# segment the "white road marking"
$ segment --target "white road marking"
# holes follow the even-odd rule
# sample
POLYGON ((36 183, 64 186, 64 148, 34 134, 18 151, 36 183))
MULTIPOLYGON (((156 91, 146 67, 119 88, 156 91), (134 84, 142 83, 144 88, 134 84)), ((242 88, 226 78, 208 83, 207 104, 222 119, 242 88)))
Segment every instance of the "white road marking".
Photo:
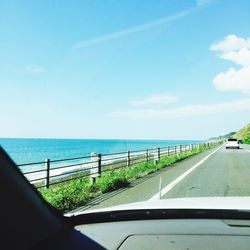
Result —
POLYGON ((247 150, 246 151, 250 152, 250 150, 245 149, 247 150))
MULTIPOLYGON (((181 175, 172 182, 166 186, 166 187, 161 190, 161 197, 165 195, 167 193, 181 181, 189 174, 193 171, 199 166, 203 163, 211 156, 224 146, 225 145, 221 145, 218 149, 214 150, 213 152, 208 155, 203 159, 181 175)), ((158 200, 160 196, 158 192, 157 194, 156 194, 148 200, 152 201, 154 200, 158 200)))

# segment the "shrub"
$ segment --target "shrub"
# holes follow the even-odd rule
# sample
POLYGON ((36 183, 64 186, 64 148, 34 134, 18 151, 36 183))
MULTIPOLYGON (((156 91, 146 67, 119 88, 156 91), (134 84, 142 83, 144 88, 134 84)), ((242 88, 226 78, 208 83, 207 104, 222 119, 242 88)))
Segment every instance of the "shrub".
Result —
POLYGON ((129 183, 124 172, 122 171, 112 171, 108 173, 107 173, 102 177, 97 179, 97 183, 96 184, 101 192, 104 193, 116 190, 120 188, 125 187, 129 185, 129 183))

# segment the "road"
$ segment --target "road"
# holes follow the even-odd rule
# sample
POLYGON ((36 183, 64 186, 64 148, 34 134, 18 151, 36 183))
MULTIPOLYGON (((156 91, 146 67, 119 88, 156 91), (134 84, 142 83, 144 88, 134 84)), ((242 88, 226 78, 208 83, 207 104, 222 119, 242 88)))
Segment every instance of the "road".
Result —
POLYGON ((204 197, 227 196, 250 196, 250 145, 242 145, 242 149, 225 149, 224 145, 219 148, 206 151, 198 155, 196 155, 150 175, 142 178, 134 182, 130 187, 112 192, 104 195, 94 200, 89 206, 80 208, 79 211, 106 207, 134 202, 147 200, 158 199, 159 183, 160 177, 162 181, 162 199, 186 197, 204 197))
POLYGON ((186 197, 199 197, 206 196, 204 197, 215 196, 250 196, 250 150, 248 145, 244 145, 242 149, 239 150, 235 149, 225 149, 224 146, 214 154, 196 169, 185 178, 177 185, 165 195, 161 198, 165 199, 167 198, 186 197))

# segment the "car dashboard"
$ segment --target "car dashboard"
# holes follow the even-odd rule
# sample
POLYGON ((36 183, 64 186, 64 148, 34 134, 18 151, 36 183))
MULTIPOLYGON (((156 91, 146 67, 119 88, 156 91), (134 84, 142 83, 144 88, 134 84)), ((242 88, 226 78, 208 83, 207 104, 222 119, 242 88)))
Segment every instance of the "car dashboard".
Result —
POLYGON ((75 229, 98 243, 106 249, 190 249, 249 249, 250 243, 250 220, 246 219, 226 219, 227 216, 221 219, 217 218, 214 219, 210 218, 198 218, 204 216, 201 214, 192 219, 182 218, 173 215, 173 218, 153 219, 125 220, 116 221, 115 216, 112 221, 106 221, 102 223, 95 222, 87 224, 80 224, 75 226, 75 229))
POLYGON ((223 249, 249 249, 250 243, 250 222, 234 220, 202 219, 169 219, 167 220, 128 221, 89 224, 76 226, 75 229, 79 231, 94 240, 107 249, 168 249, 223 249))

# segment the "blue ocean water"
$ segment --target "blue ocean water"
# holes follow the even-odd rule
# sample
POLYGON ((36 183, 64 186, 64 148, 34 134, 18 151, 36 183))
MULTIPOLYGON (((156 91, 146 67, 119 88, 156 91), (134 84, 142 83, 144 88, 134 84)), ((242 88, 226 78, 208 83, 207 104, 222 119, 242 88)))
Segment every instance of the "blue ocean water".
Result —
POLYGON ((54 159, 52 160, 67 158, 80 157, 85 156, 89 156, 91 152, 102 153, 109 153, 124 152, 130 150, 141 150, 150 149, 156 147, 163 147, 183 144, 193 144, 201 142, 196 140, 129 140, 85 139, 26 139, 4 138, 0 138, 0 144, 7 152, 17 164, 21 164, 25 163, 43 161, 46 159, 54 159))

